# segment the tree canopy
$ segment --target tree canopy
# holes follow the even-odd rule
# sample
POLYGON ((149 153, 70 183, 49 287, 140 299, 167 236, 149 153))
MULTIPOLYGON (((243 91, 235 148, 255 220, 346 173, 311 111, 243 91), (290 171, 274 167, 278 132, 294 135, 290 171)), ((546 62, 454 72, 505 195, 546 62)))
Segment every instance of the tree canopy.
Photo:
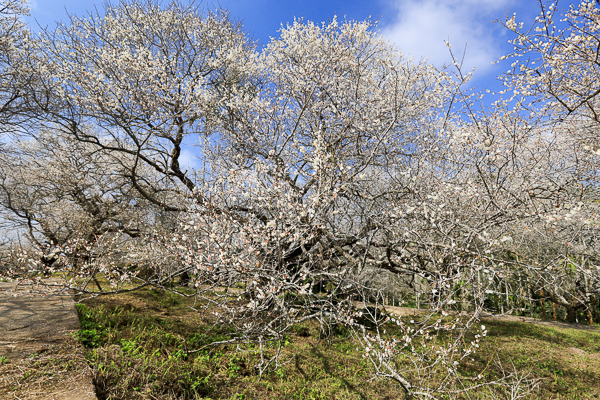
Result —
POLYGON ((211 344, 235 343, 261 352, 260 374, 279 365, 281 340, 299 323, 314 319, 324 334, 340 324, 348 328, 372 364, 374 375, 396 381, 410 398, 454 396, 485 384, 512 389, 525 382, 516 371, 489 383, 460 374, 458 366, 477 350, 487 331, 478 321, 483 312, 546 312, 546 301, 561 310, 566 321, 600 320, 600 257, 598 253, 598 136, 597 86, 600 9, 594 1, 584 1, 565 12, 567 28, 555 27, 558 7, 543 7, 533 29, 525 30, 511 17, 503 23, 514 36, 513 68, 504 78, 512 96, 483 107, 465 87, 470 75, 407 59, 373 29, 371 21, 292 22, 261 50, 225 11, 208 12, 193 4, 125 1, 33 35, 18 17, 28 11, 21 1, 5 0, 0 2, 0 204, 3 226, 21 231, 26 239, 7 273, 35 279, 41 274, 60 274, 66 288, 92 297, 151 285, 195 298, 216 324, 229 327, 227 338, 211 344), (428 310, 420 320, 404 321, 384 313, 391 295, 393 303, 416 302, 428 310), (399 326, 404 335, 389 341, 382 334, 387 323, 399 326), (187 167, 182 153, 193 146, 200 168, 187 167), (452 324, 440 322, 454 312, 452 324))

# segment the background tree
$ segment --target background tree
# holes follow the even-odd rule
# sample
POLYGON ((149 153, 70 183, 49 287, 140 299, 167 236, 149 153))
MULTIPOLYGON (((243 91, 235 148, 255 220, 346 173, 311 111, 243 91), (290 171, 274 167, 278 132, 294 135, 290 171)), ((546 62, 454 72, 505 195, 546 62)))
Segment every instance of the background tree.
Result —
POLYGON ((24 87, 31 76, 31 72, 24 68, 22 62, 26 58, 29 47, 29 33, 21 18, 29 13, 25 0, 5 0, 0 3, 0 130, 5 133, 19 128, 15 123, 15 117, 21 111, 23 104, 24 87))
MULTIPOLYGON (((542 303, 546 299, 567 309, 568 320, 585 318, 592 322, 592 314, 597 314, 598 283, 597 206, 598 170, 598 107, 596 83, 598 76, 598 24, 600 13, 596 1, 583 1, 576 5, 571 5, 563 14, 557 4, 547 5, 540 2, 541 12, 532 28, 524 31, 523 24, 517 24, 514 15, 503 24, 517 36, 513 41, 514 51, 506 57, 514 60, 512 72, 505 77, 506 84, 514 94, 513 99, 534 118, 539 118, 539 128, 546 132, 546 143, 555 142, 561 151, 553 153, 553 164, 565 169, 560 177, 570 177, 570 184, 548 185, 542 188, 529 187, 530 195, 538 198, 560 193, 561 201, 553 202, 555 210, 547 213, 546 219, 532 229, 538 236, 527 235, 532 245, 526 253, 545 260, 547 270, 553 271, 538 278, 536 290, 542 303), (541 253, 533 247, 547 249, 541 253)), ((560 182, 555 167, 542 172, 548 181, 560 182)))
MULTIPOLYGON (((117 162, 108 154, 100 152, 93 146, 60 135, 53 131, 41 131, 34 137, 15 139, 7 144, 6 156, 0 162, 0 205, 5 228, 22 234, 37 251, 42 253, 41 260, 46 273, 57 268, 56 261, 64 246, 70 246, 73 254, 80 254, 69 260, 69 266, 76 269, 80 263, 88 261, 92 255, 85 247, 93 244, 103 235, 110 233, 132 238, 139 237, 152 226, 156 226, 160 211, 145 200, 132 185, 123 166, 128 163, 121 157, 117 162)), ((138 178, 145 184, 159 186, 152 171, 147 171, 138 178)))
POLYGON ((39 42, 39 56, 36 66, 45 92, 56 94, 51 103, 39 103, 38 118, 77 140, 94 146, 116 159, 135 160, 127 166, 131 183, 146 200, 169 211, 178 210, 178 204, 165 204, 157 194, 160 188, 148 188, 140 181, 139 170, 149 167, 173 182, 170 186, 191 194, 196 184, 196 177, 180 163, 185 146, 193 146, 200 136, 210 131, 210 119, 218 113, 223 101, 221 93, 233 90, 244 85, 247 79, 243 68, 253 56, 252 48, 240 27, 232 22, 226 13, 203 12, 196 6, 172 2, 162 8, 157 2, 142 2, 122 2, 116 6, 107 6, 104 15, 90 14, 86 19, 72 16, 69 25, 61 24, 54 30, 42 33, 39 42))

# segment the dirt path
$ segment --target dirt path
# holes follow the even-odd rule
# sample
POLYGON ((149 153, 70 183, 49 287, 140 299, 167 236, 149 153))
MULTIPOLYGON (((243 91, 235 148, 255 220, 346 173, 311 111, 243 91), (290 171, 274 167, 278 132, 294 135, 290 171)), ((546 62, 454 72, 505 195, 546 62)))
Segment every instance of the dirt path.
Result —
POLYGON ((72 298, 64 293, 54 292, 41 286, 19 285, 15 282, 0 282, 0 399, 96 400, 90 369, 84 357, 82 348, 71 334, 79 328, 79 322, 72 298))
MULTIPOLYGON (((510 315, 498 315, 483 313, 481 320, 489 320, 526 323, 546 326, 564 328, 586 330, 599 330, 598 326, 591 326, 587 324, 581 324, 561 322, 552 320, 543 320, 535 318, 510 315)), ((389 306, 384 307, 389 312, 401 316, 418 316, 423 315, 429 312, 429 310, 416 309, 412 308, 389 306)))

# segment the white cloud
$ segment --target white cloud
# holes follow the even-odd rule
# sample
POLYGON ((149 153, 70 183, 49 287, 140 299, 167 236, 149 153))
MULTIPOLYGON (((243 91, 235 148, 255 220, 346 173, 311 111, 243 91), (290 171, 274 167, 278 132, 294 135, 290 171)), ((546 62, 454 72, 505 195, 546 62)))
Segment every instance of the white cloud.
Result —
POLYGON ((201 165, 197 155, 191 150, 196 150, 193 148, 189 149, 183 148, 180 155, 179 159, 180 165, 182 170, 197 170, 201 165))
POLYGON ((467 43, 465 60, 463 66, 465 73, 475 66, 479 74, 492 66, 490 64, 503 54, 502 46, 506 44, 507 38, 504 34, 504 28, 497 24, 491 24, 492 20, 504 18, 507 6, 511 9, 511 5, 515 0, 498 1, 494 0, 395 0, 394 6, 398 13, 393 23, 383 27, 382 34, 400 48, 404 53, 418 60, 425 58, 438 67, 451 63, 451 57, 444 41, 449 39, 454 55, 460 60, 467 43))

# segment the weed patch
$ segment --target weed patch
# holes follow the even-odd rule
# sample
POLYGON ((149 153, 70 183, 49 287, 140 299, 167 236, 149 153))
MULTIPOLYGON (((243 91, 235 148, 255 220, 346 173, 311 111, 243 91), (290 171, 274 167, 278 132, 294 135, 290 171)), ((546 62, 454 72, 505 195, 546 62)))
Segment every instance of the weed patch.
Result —
MULTIPOLYGON (((219 346, 191 352, 213 342, 227 338, 227 328, 212 325, 190 308, 191 300, 152 289, 134 293, 88 300, 78 306, 81 324, 77 337, 87 350, 87 357, 92 368, 100 399, 356 399, 404 399, 402 389, 390 381, 372 379, 373 370, 346 330, 341 327, 327 333, 327 340, 320 339, 323 334, 317 326, 309 323, 296 327, 283 342, 283 357, 288 362, 279 368, 260 377, 254 367, 260 359, 254 347, 219 346)), ((480 351, 459 368, 461 375, 474 377, 483 370, 486 380, 501 377, 501 369, 490 361, 490 356, 506 368, 513 365, 520 371, 540 380, 540 389, 529 399, 588 399, 600 393, 600 332, 595 330, 581 330, 540 326, 513 322, 487 321, 489 334, 480 351)), ((470 394, 472 399, 488 399, 501 394, 494 389, 488 388, 470 394)), ((395 335, 395 329, 390 326, 387 335, 395 335)))

